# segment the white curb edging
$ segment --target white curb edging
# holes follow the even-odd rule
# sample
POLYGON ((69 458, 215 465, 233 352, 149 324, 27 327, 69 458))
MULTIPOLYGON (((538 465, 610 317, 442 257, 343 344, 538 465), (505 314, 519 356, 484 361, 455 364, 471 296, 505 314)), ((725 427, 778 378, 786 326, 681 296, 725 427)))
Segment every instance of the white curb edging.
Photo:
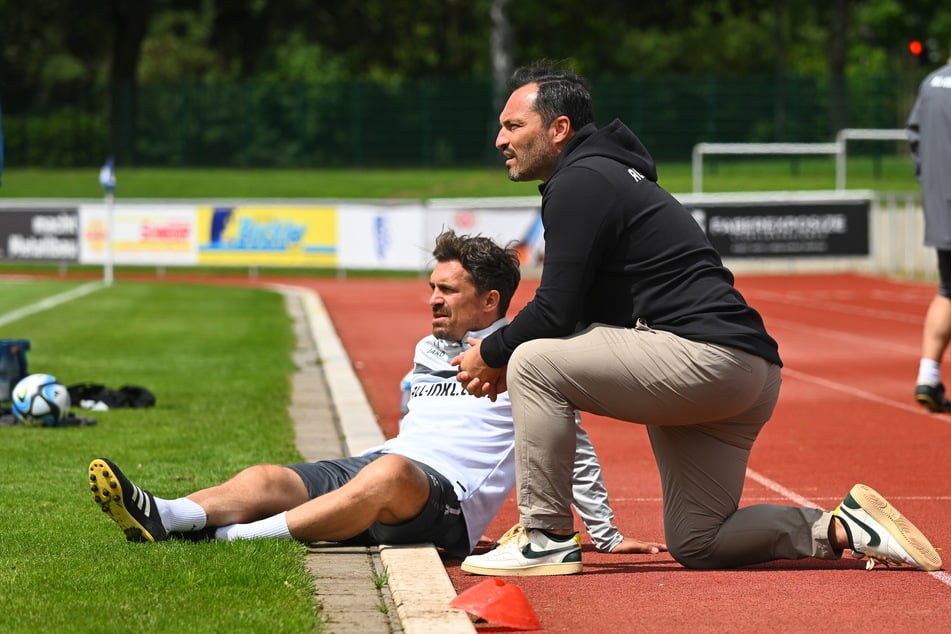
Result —
MULTIPOLYGON (((379 552, 403 631, 407 634, 473 634, 477 631, 466 612, 448 607, 456 593, 434 546, 423 544, 408 546, 379 546, 379 552)), ((301 299, 308 325, 322 365, 341 431, 347 455, 353 455, 383 443, 385 439, 326 309, 318 294, 306 288, 277 285, 278 290, 296 293, 301 299)))

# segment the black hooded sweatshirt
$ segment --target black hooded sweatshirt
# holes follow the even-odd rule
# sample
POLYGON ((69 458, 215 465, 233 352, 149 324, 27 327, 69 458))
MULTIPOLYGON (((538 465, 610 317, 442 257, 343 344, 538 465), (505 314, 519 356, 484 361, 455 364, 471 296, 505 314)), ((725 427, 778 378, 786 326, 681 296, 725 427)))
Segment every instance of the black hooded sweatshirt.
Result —
POLYGON ((595 323, 632 328, 640 318, 652 329, 668 331, 689 340, 730 346, 782 365, 776 341, 767 333, 762 318, 733 286, 734 278, 695 220, 675 198, 657 184, 656 168, 648 152, 631 130, 617 120, 600 130, 593 124, 585 125, 565 147, 549 180, 540 185, 545 246, 543 273, 533 300, 515 316, 509 325, 488 336, 481 345, 482 358, 490 367, 503 367, 519 344, 532 339, 564 337, 595 323))

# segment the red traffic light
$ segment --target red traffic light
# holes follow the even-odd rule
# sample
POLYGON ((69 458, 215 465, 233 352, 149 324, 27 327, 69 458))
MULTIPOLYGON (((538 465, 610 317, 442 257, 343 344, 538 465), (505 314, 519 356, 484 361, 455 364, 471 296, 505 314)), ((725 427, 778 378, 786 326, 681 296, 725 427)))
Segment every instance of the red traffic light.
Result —
POLYGON ((908 49, 912 55, 916 56, 920 56, 923 52, 924 48, 922 42, 916 39, 909 42, 908 49))

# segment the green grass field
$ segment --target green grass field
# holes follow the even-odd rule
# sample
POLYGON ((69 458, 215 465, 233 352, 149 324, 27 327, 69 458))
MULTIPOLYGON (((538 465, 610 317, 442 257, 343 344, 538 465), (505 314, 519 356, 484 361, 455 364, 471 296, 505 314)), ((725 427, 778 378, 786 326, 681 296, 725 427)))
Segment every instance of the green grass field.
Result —
MULTIPOLYGON (((288 412, 293 334, 281 297, 267 290, 123 282, 3 325, 3 337, 30 339, 29 371, 53 373, 64 384, 95 382, 114 388, 127 384, 146 386, 157 395, 156 407, 93 412, 74 408, 75 413, 96 418, 97 425, 59 428, 0 427, 0 455, 5 475, 0 484, 0 585, 0 632, 289 632, 322 631, 311 580, 303 565, 305 547, 282 539, 238 542, 131 544, 92 501, 86 471, 89 461, 98 456, 113 458, 134 479, 162 497, 177 497, 221 481, 250 463, 299 461, 288 412)), ((66 281, 25 282, 0 280, 0 314, 81 285, 66 281)))
MULTIPOLYGON (((498 168, 370 170, 274 170, 117 168, 117 198, 305 198, 424 199, 449 197, 538 196, 537 182, 512 183, 507 178, 501 162, 498 168)), ((705 160, 704 187, 705 192, 830 190, 835 188, 835 165, 831 158, 763 158, 709 157, 705 160)), ((7 168, 3 176, 0 198, 97 198, 103 196, 98 181, 98 169, 48 170, 7 168)), ((892 155, 878 159, 867 157, 849 158, 847 184, 849 188, 883 191, 912 191, 918 188, 909 157, 892 155)), ((672 193, 692 192, 691 166, 686 163, 660 163, 658 167, 659 183, 672 193)))

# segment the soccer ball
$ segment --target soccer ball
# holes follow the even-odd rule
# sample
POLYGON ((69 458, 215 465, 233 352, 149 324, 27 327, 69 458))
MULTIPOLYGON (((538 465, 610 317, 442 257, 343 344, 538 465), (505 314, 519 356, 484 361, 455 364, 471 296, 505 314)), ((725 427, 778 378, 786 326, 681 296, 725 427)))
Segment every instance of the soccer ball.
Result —
POLYGON ((57 426, 61 424, 68 413, 71 404, 71 400, 67 388, 58 382, 54 376, 47 374, 31 374, 18 382, 12 392, 12 411, 15 417, 23 424, 36 426, 57 426))

